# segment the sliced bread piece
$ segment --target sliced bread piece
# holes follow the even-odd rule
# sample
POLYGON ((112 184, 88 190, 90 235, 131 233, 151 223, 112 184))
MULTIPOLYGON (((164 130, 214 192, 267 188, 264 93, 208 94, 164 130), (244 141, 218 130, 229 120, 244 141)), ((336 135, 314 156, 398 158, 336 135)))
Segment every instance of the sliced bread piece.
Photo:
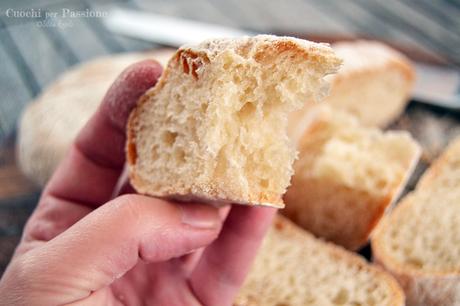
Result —
MULTIPOLYGON (((346 111, 357 117, 364 125, 384 127, 388 125, 401 115, 409 100, 415 77, 415 73, 410 61, 402 54, 381 42, 361 41, 341 42, 331 45, 338 56, 343 59, 344 63, 339 72, 326 78, 331 83, 330 94, 323 100, 334 108, 346 111)), ((290 122, 290 128, 295 130, 297 122, 308 109, 315 102, 307 102, 302 110, 293 113, 290 122)))
POLYGON ((247 278, 235 301, 233 306, 325 306, 329 305, 356 306, 397 306, 404 305, 404 297, 402 291, 395 280, 381 269, 368 263, 361 257, 332 244, 321 241, 296 226, 282 216, 278 216, 264 241, 247 278))
POLYGON ((372 238, 372 248, 375 261, 381 264, 398 279, 407 295, 407 305, 442 306, 460 305, 460 137, 449 146, 447 150, 426 173, 414 192, 405 197, 395 209, 377 228, 372 238))
POLYGON ((339 110, 333 110, 326 104, 311 109, 310 120, 302 137, 298 142, 299 158, 294 165, 295 172, 291 184, 284 198, 287 208, 281 212, 299 225, 314 234, 353 250, 357 249, 366 243, 372 230, 383 215, 387 207, 399 196, 418 160, 421 151, 419 146, 409 133, 401 131, 383 132, 375 128, 364 127, 356 118, 339 110))
POLYGON ((286 37, 260 35, 236 39, 218 39, 206 41, 196 46, 184 46, 177 51, 158 83, 141 98, 129 121, 127 151, 131 182, 137 191, 144 194, 184 200, 198 199, 211 202, 226 202, 283 207, 282 197, 290 181, 296 150, 287 137, 287 116, 290 111, 301 107, 304 101, 322 95, 325 89, 324 76, 337 70, 341 62, 327 45, 286 37))

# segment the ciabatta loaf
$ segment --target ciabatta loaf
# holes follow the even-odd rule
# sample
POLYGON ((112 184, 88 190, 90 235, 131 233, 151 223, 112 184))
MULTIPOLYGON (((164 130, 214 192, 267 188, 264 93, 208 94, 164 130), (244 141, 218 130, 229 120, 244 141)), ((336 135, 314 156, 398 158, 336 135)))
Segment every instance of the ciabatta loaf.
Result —
POLYGON ((376 128, 364 127, 355 117, 337 109, 332 109, 327 105, 321 105, 311 109, 308 123, 302 137, 298 141, 299 158, 294 165, 295 172, 291 184, 284 198, 287 207, 281 212, 302 227, 316 235, 353 250, 357 249, 366 243, 372 230, 381 218, 385 211, 400 194, 417 162, 421 151, 419 146, 409 133, 401 131, 382 132, 376 128))
POLYGON ((404 306, 404 297, 402 291, 395 280, 387 273, 375 266, 369 264, 361 257, 332 244, 317 239, 282 217, 278 216, 265 239, 246 280, 235 301, 233 306, 325 306, 329 305, 356 306, 404 306))
MULTIPOLYGON (((415 73, 411 63, 403 54, 382 43, 373 41, 355 41, 351 42, 341 42, 331 45, 338 56, 343 59, 344 63, 339 72, 326 78, 331 83, 330 94, 323 100, 334 109, 343 110, 355 116, 366 126, 386 127, 402 114, 409 100, 415 77, 415 73)), ((292 114, 289 127, 297 130, 296 123, 315 103, 311 101, 304 105, 303 109, 292 114)))
POLYGON ((378 226, 372 239, 372 248, 375 260, 391 272, 400 282, 407 295, 407 305, 412 306, 418 305, 431 306, 449 306, 460 305, 460 137, 450 145, 446 151, 425 174, 414 192, 405 197, 392 213, 378 226))
POLYGON ((198 199, 211 202, 226 202, 283 207, 282 197, 290 180, 295 153, 295 149, 288 139, 286 131, 288 112, 301 107, 304 101, 324 94, 324 76, 337 70, 341 62, 329 46, 293 38, 261 35, 238 39, 218 39, 206 41, 196 46, 185 46, 179 49, 168 65, 157 85, 144 95, 131 115, 128 126, 128 138, 127 151, 132 186, 140 193, 183 200, 198 199))

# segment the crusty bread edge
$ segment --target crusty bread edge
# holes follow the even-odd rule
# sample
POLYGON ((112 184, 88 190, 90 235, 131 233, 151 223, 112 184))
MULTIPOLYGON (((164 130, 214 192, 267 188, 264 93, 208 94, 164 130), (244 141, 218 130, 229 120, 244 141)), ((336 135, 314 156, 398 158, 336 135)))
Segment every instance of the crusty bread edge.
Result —
MULTIPOLYGON (((405 186, 415 170, 422 152, 420 145, 413 138, 415 151, 409 163, 408 169, 404 173, 398 184, 391 189, 380 202, 377 206, 375 213, 364 234, 349 241, 349 242, 345 247, 350 250, 357 250, 368 242, 371 235, 374 229, 385 214, 394 207, 396 202, 404 190, 405 186)), ((303 138, 308 136, 308 134, 312 134, 317 128, 317 118, 324 115, 322 106, 318 107, 315 107, 309 112, 303 116, 300 126, 304 127, 301 136, 295 135, 296 139, 292 139, 298 147, 301 143, 303 138)))
POLYGON ((352 241, 347 248, 351 250, 357 250, 369 241, 372 236, 374 230, 379 223, 385 215, 391 211, 402 193, 408 181, 412 175, 418 163, 422 151, 420 146, 415 141, 416 148, 408 167, 399 183, 385 196, 379 204, 375 214, 368 226, 368 228, 363 238, 358 238, 352 241))
POLYGON ((404 209, 409 209, 411 205, 414 205, 411 193, 401 201, 395 211, 390 215, 386 216, 376 230, 371 240, 371 246, 374 262, 382 267, 393 275, 398 281, 406 293, 407 301, 407 305, 452 305, 454 297, 460 299, 460 272, 448 272, 426 271, 421 270, 400 264, 399 262, 393 259, 391 255, 386 252, 383 245, 382 236, 384 232, 388 231, 388 227, 391 222, 392 214, 404 209))
MULTIPOLYGON (((388 70, 395 69, 401 71, 409 84, 408 89, 404 98, 405 103, 401 104, 399 108, 399 112, 401 113, 410 101, 411 89, 415 82, 415 71, 407 58, 399 56, 394 56, 391 58, 387 59, 383 65, 376 67, 363 68, 336 74, 333 79, 331 83, 331 89, 342 82, 354 77, 358 77, 366 74, 372 71, 376 71, 381 69, 388 70)), ((383 121, 377 126, 381 127, 385 127, 391 124, 395 119, 394 115, 385 121, 383 121)))
POLYGON ((424 174, 417 185, 414 192, 405 196, 392 213, 384 218, 376 230, 371 239, 371 245, 373 257, 373 261, 381 266, 394 275, 401 285, 406 293, 408 301, 408 305, 450 305, 453 303, 452 298, 460 299, 460 271, 430 271, 413 268, 402 264, 393 259, 385 250, 382 234, 387 231, 393 214, 397 214, 399 210, 409 209, 411 205, 416 205, 413 200, 413 193, 422 188, 430 186, 435 178, 441 173, 443 166, 447 163, 450 156, 449 149, 460 144, 460 138, 459 136, 447 149, 432 165, 424 174))
POLYGON ((447 147, 441 155, 432 163, 427 171, 425 171, 417 184, 416 188, 418 189, 422 188, 429 187, 438 176, 441 175, 442 171, 446 164, 448 164, 450 159, 452 155, 460 151, 460 136, 457 136, 447 147))
POLYGON ((403 291, 396 280, 387 272, 380 267, 369 263, 363 258, 361 256, 351 252, 338 245, 316 238, 310 233, 303 230, 288 219, 279 214, 278 213, 272 226, 278 231, 281 227, 283 231, 288 232, 289 236, 294 237, 301 242, 306 236, 317 241, 335 258, 345 262, 351 266, 357 266, 360 270, 364 270, 369 272, 380 279, 384 282, 387 283, 391 291, 391 298, 392 302, 387 306, 401 306, 405 305, 404 301, 405 299, 403 291))

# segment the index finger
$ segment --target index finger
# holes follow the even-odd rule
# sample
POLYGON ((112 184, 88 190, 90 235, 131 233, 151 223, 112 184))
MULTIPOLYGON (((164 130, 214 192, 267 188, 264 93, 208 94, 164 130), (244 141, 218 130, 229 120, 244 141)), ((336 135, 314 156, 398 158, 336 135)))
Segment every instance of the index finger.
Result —
POLYGON ((124 148, 125 144, 125 128, 130 112, 134 107, 142 94, 156 83, 162 71, 161 65, 154 61, 149 60, 140 62, 129 67, 118 77, 108 91, 99 108, 79 134, 66 157, 58 168, 45 189, 44 194, 74 202, 83 203, 92 207, 97 206, 109 200, 124 166, 125 158, 124 148))

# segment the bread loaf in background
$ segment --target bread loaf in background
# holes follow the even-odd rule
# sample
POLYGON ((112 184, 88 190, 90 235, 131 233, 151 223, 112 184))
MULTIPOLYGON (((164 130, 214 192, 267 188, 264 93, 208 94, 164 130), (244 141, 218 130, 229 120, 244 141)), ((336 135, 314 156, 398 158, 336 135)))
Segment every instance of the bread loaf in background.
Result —
POLYGON ((293 172, 292 167, 296 152, 287 135, 288 113, 303 106, 304 101, 322 96, 326 88, 325 76, 338 70, 341 62, 329 46, 289 37, 280 37, 269 35, 259 35, 253 37, 208 40, 200 44, 181 47, 170 61, 158 83, 143 96, 131 114, 128 126, 127 160, 129 165, 131 184, 139 193, 182 200, 197 200, 283 207, 282 196, 285 192, 293 172))
POLYGON ((367 242, 370 234, 387 209, 401 193, 418 160, 421 149, 415 140, 406 131, 391 131, 383 132, 375 128, 365 127, 355 118, 347 113, 323 104, 311 108, 302 137, 298 139, 298 159, 294 165, 295 173, 291 181, 291 185, 284 197, 286 208, 281 212, 300 226, 318 236, 353 250, 359 249, 367 242))
POLYGON ((315 238, 310 234, 299 228, 282 216, 278 216, 265 238, 248 276, 233 305, 240 306, 320 306, 332 305, 353 306, 404 306, 404 296, 397 282, 387 273, 375 266, 368 263, 361 257, 342 248, 315 238))
POLYGON ((22 171, 27 177, 40 186, 44 186, 64 156, 79 131, 98 107, 110 85, 121 72, 129 65, 145 59, 154 59, 165 65, 173 51, 169 49, 161 49, 152 52, 138 53, 130 53, 101 57, 78 65, 67 71, 51 84, 33 101, 24 109, 18 125, 17 152, 17 160, 22 171))
MULTIPOLYGON (((410 99, 410 94, 414 83, 415 72, 409 60, 401 53, 382 43, 374 41, 339 42, 332 45, 337 55, 345 61, 338 73, 327 77, 331 84, 330 93, 323 102, 331 105, 333 109, 343 110, 355 116, 366 126, 386 127, 401 115, 410 99)), ((308 113, 310 107, 314 107, 316 101, 309 101, 302 109, 292 114, 290 120, 290 130, 301 132, 302 128, 301 122, 305 113, 308 113)))
POLYGON ((460 137, 458 137, 426 172, 417 186, 415 191, 404 198, 390 215, 386 217, 376 230, 372 238, 371 244, 375 261, 382 265, 397 278, 406 293, 408 306, 422 305, 427 306, 449 306, 460 305, 460 137))

